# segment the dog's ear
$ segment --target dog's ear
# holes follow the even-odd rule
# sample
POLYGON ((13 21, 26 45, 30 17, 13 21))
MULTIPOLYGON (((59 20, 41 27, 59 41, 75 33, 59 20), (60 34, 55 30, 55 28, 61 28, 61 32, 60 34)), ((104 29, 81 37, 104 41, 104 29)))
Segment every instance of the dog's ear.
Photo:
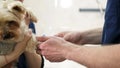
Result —
POLYGON ((2 7, 5 8, 7 8, 7 5, 15 0, 4 0, 0 3, 2 3, 2 7))
POLYGON ((17 1, 13 1, 15 2, 10 2, 12 3, 8 4, 8 6, 7 6, 10 11, 16 13, 14 12, 18 12, 24 14, 25 14, 25 12, 26 10, 24 6, 21 2, 17 1))
POLYGON ((12 2, 7 5, 7 9, 14 14, 21 18, 23 18, 24 14, 25 16, 26 10, 24 6, 21 2, 17 1, 13 1, 15 2, 12 2))
POLYGON ((38 18, 37 20, 37 18, 30 9, 27 8, 26 11, 26 16, 30 18, 31 21, 37 23, 38 18))

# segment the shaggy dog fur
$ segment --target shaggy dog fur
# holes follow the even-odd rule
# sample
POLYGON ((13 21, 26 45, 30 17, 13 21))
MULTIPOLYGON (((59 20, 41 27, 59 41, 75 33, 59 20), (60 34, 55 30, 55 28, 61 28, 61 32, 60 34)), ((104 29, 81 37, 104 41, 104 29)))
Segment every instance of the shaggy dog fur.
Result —
MULTIPOLYGON (((26 14, 30 16, 30 20, 34 22, 37 22, 37 19, 32 12, 25 8, 25 7, 22 3, 18 1, 13 1, 15 2, 4 2, 4 4, 2 8, 0 8, 0 55, 5 55, 10 53, 14 50, 15 44, 23 40, 24 38, 24 34, 29 30, 28 27, 25 22, 25 18, 26 14)), ((37 42, 34 35, 32 35, 32 37, 28 43, 26 49, 32 52, 33 52, 33 50, 37 47, 34 45, 37 45, 37 42)), ((42 61, 41 62, 42 64, 42 61)))

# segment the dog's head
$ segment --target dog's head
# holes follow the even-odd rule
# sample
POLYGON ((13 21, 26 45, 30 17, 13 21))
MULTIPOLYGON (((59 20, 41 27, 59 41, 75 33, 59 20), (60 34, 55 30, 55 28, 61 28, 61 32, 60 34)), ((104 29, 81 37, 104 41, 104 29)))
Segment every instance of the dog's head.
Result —
POLYGON ((26 14, 31 15, 31 19, 29 19, 35 22, 37 21, 36 17, 30 12, 26 9, 22 3, 18 1, 13 1, 15 2, 11 2, 7 4, 2 8, 0 10, 0 54, 6 54, 10 53, 13 49, 15 44, 16 43, 20 41, 24 38, 24 34, 25 32, 28 28, 25 22, 25 18, 26 14))

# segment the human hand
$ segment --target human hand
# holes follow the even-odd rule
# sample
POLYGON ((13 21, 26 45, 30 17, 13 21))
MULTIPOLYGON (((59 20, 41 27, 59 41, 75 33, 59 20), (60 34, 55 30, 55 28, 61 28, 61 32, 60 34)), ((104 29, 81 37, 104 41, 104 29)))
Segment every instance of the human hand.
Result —
POLYGON ((85 42, 85 38, 82 32, 78 32, 70 31, 64 31, 66 32, 61 32, 55 35, 56 36, 64 38, 65 40, 76 44, 85 44, 86 40, 85 42))
POLYGON ((72 32, 68 31, 59 33, 56 35, 55 36, 61 37, 70 42, 77 44, 100 44, 101 43, 102 35, 102 31, 103 33, 102 28, 96 28, 98 29, 94 29, 82 32, 72 32))
POLYGON ((29 40, 31 37, 31 32, 27 32, 25 35, 24 39, 22 39, 24 40, 16 44, 15 48, 14 48, 13 52, 7 55, 1 55, 0 58, 0 68, 5 66, 5 67, 10 65, 12 64, 8 64, 11 62, 15 60, 23 53, 26 48, 27 45, 26 45, 29 40))
POLYGON ((44 57, 45 55, 45 58, 52 62, 60 62, 65 60, 66 59, 64 55, 67 54, 65 52, 67 44, 68 46, 69 44, 68 43, 70 42, 68 42, 63 39, 59 37, 37 37, 37 40, 41 42, 39 46, 38 45, 39 50, 36 52, 42 54, 44 57))
POLYGON ((33 32, 29 31, 25 34, 25 35, 24 39, 20 42, 16 44, 16 45, 13 52, 7 55, 6 56, 7 61, 9 62, 17 58, 25 51, 27 44, 27 43, 30 39, 31 37, 31 33, 33 32))

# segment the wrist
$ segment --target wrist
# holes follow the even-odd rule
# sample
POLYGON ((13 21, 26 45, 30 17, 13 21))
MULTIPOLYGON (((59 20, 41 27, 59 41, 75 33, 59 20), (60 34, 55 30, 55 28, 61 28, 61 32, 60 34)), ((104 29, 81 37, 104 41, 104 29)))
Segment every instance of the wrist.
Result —
POLYGON ((100 29, 92 29, 94 30, 89 30, 82 33, 83 44, 100 44, 101 43, 102 35, 102 30, 100 29))
POLYGON ((4 55, 5 63, 8 64, 9 62, 6 56, 7 55, 4 55))
POLYGON ((68 42, 69 43, 65 44, 65 47, 63 49, 61 54, 62 54, 64 58, 69 59, 70 59, 71 56, 74 51, 74 48, 76 48, 76 45, 68 42))
POLYGON ((17 59, 17 55, 13 54, 9 54, 11 55, 4 55, 5 63, 6 64, 10 63, 11 62, 16 59, 17 59))
MULTIPOLYGON (((83 55, 82 54, 83 50, 83 46, 81 46, 74 44, 69 45, 71 46, 67 46, 65 52, 64 50, 65 54, 64 52, 64 57, 69 60, 77 61, 76 58, 80 59, 78 57, 78 55, 83 55)), ((81 56, 79 56, 79 57, 80 57, 81 56)))

